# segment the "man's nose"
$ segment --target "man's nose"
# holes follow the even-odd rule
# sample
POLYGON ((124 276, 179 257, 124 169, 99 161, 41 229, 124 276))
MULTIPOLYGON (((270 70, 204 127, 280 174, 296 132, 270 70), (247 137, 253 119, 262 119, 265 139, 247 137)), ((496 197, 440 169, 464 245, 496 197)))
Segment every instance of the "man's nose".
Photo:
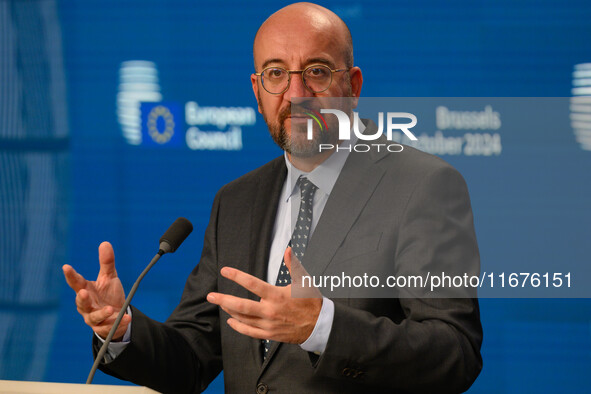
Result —
POLYGON ((303 82, 301 74, 292 74, 290 84, 288 89, 284 93, 284 98, 290 101, 295 97, 310 97, 314 95, 310 90, 306 88, 305 84, 303 82))

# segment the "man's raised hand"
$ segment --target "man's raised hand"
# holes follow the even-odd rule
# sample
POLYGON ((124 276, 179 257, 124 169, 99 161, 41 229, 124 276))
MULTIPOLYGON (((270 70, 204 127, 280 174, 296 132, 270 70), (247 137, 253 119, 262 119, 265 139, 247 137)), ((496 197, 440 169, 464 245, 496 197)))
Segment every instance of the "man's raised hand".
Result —
MULTIPOLYGON (((110 243, 104 241, 99 247, 99 261, 100 269, 96 281, 89 281, 75 271, 73 267, 66 265, 62 267, 67 283, 76 293, 76 303, 77 309, 84 319, 85 323, 91 327, 100 337, 106 338, 125 300, 125 292, 116 272, 114 252, 110 243)), ((112 340, 120 340, 126 331, 131 319, 130 315, 124 315, 122 320, 112 340)))
MULTIPOLYGON (((323 301, 320 292, 316 289, 306 293, 307 298, 296 298, 291 296, 292 285, 281 287, 274 286, 242 271, 229 267, 223 267, 220 274, 260 297, 259 301, 252 300, 215 292, 209 293, 207 297, 208 301, 219 306, 232 317, 226 321, 235 331, 254 338, 263 339, 269 339, 282 342, 300 344, 307 340, 313 331, 320 313, 323 301)), ((284 257, 285 264, 292 273, 292 284, 295 276, 305 272, 297 260, 292 261, 291 254, 291 248, 287 248, 284 257)))

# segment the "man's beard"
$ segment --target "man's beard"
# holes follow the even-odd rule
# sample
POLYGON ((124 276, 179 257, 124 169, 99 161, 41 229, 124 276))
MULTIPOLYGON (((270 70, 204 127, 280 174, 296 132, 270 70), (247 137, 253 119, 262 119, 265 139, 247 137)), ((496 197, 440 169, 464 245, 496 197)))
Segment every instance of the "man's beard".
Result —
POLYGON ((319 153, 321 144, 331 144, 336 145, 338 142, 338 125, 329 124, 328 130, 321 131, 315 127, 311 140, 307 138, 307 125, 301 123, 295 124, 291 122, 291 130, 287 130, 285 122, 292 114, 290 107, 280 112, 277 123, 271 122, 265 115, 263 110, 263 115, 267 124, 272 137, 275 142, 279 147, 295 157, 304 158, 313 157, 319 153))
MULTIPOLYGON (((320 153, 320 144, 330 144, 334 145, 338 144, 338 124, 333 124, 329 123, 327 130, 321 131, 314 127, 313 137, 310 141, 307 137, 307 125, 300 123, 296 125, 291 122, 291 130, 288 131, 285 124, 286 120, 292 115, 292 108, 296 105, 291 105, 279 112, 277 121, 270 120, 262 106, 261 111, 270 133, 275 143, 283 150, 295 157, 304 158, 312 157, 320 153)), ((294 114, 303 114, 304 108, 297 110, 294 114)))
MULTIPOLYGON (((275 143, 282 149, 295 157, 304 158, 312 157, 320 153, 320 145, 325 144, 338 145, 339 139, 339 126, 336 117, 330 116, 325 118, 327 126, 326 130, 320 131, 314 124, 314 131, 312 140, 307 139, 307 125, 300 123, 294 126, 291 121, 291 133, 286 129, 285 122, 293 114, 303 116, 307 112, 318 113, 321 108, 316 108, 319 104, 319 100, 315 99, 308 100, 304 99, 301 104, 297 104, 293 103, 279 112, 276 122, 269 118, 266 113, 263 105, 261 103, 261 112, 271 135, 275 143)), ((341 100, 337 99, 338 106, 341 106, 343 102, 348 104, 348 100, 341 100)), ((259 90, 259 98, 258 102, 262 103, 259 90)), ((348 112, 352 108, 343 109, 348 112)))

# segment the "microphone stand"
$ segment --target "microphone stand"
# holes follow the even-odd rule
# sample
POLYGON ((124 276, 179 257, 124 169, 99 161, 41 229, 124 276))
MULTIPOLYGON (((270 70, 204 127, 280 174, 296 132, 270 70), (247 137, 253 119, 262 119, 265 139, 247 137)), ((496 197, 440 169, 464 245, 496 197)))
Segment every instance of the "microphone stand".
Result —
POLYGON ((162 243, 161 248, 148 265, 143 271, 133 285, 109 333, 99 351, 96 357, 93 365, 87 379, 86 384, 91 384, 97 369, 106 352, 111 341, 133 297, 141 281, 148 272, 166 251, 162 249, 162 243))

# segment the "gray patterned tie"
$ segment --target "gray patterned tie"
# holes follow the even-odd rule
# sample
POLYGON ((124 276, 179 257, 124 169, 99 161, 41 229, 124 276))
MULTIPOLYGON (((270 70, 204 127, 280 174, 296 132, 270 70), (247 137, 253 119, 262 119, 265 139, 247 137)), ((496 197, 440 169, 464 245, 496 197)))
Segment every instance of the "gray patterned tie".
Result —
MULTIPOLYGON (((299 177, 297 183, 301 192, 300 207, 297 219, 291 239, 288 245, 292 247, 292 251, 297 258, 301 261, 303 257, 308 241, 312 222, 313 202, 314 195, 317 187, 303 175, 299 177)), ((277 279, 276 286, 286 286, 291 284, 291 277, 289 271, 286 266, 284 260, 282 260, 277 279)), ((263 358, 265 359, 268 352, 272 344, 272 340, 262 340, 263 346, 263 358)))

